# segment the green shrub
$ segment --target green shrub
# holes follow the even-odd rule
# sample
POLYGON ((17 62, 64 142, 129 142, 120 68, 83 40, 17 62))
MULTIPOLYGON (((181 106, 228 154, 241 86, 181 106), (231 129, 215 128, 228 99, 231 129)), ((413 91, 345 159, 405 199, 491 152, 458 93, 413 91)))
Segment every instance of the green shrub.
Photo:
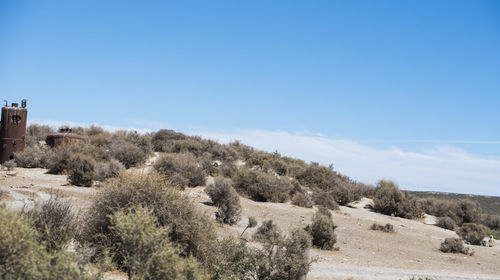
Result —
POLYGON ((26 146, 23 152, 16 152, 14 155, 14 161, 17 166, 25 168, 46 168, 50 161, 51 153, 50 148, 43 146, 37 145, 32 146, 26 146))
POLYGON ((300 193, 302 192, 298 192, 294 194, 292 198, 292 204, 300 207, 311 208, 312 208, 313 204, 313 202, 309 196, 308 194, 300 193))
POLYGON ((410 219, 417 218, 421 218, 423 214, 419 208, 415 198, 407 192, 401 192, 398 188, 393 182, 380 180, 375 191, 374 206, 374 210, 383 214, 396 216, 410 219))
POLYGON ((330 217, 326 215, 319 211, 317 211, 313 217, 312 224, 306 227, 306 231, 310 233, 312 237, 312 244, 318 247, 323 250, 333 250, 336 242, 336 235, 334 231, 336 227, 330 217))
POLYGON ((6 208, 6 205, 0 205, 0 279, 6 280, 25 279, 29 280, 33 279, 89 279, 88 275, 78 269, 71 255, 63 250, 55 251, 49 253, 45 250, 44 246, 38 243, 36 234, 31 229, 27 222, 16 213, 6 208))
POLYGON ((216 216, 218 221, 232 225, 236 223, 240 220, 241 208, 239 197, 237 193, 234 189, 232 185, 232 180, 220 177, 214 178, 214 183, 208 186, 205 191, 209 196, 216 207, 218 208, 216 216))
POLYGON ((465 223, 456 231, 459 236, 473 245, 481 245, 481 240, 482 242, 483 238, 487 236, 489 231, 486 227, 480 224, 470 223, 465 223))
POLYGON ((278 228, 273 222, 272 220, 266 220, 257 229, 253 236, 254 240, 265 243, 275 244, 279 243, 279 241, 282 237, 280 232, 278 228))
POLYGON ((161 156, 154 165, 154 168, 159 172, 166 175, 172 182, 182 188, 187 187, 203 186, 206 182, 206 174, 198 160, 190 153, 184 153, 182 154, 166 154, 161 156))
POLYGON ((48 200, 37 205, 24 213, 32 226, 38 233, 37 237, 40 242, 44 242, 49 251, 59 250, 65 248, 68 243, 75 235, 77 227, 76 216, 69 202, 53 196, 48 200))
POLYGON ((148 156, 146 152, 136 145, 130 142, 125 141, 121 141, 113 142, 110 148, 110 152, 111 156, 119 161, 128 169, 128 168, 137 166, 145 162, 148 156))
POLYGON ((342 175, 333 170, 333 166, 327 167, 321 166, 317 163, 313 162, 300 174, 296 176, 296 177, 301 184, 310 188, 316 191, 328 192, 338 204, 345 205, 354 200, 354 196, 351 192, 351 187, 356 184, 347 177, 342 175))
POLYGON ((125 167, 118 161, 114 159, 113 159, 109 162, 100 162, 96 164, 95 171, 95 180, 102 182, 106 181, 108 179, 113 178, 118 176, 121 171, 125 170, 125 167))
POLYGON ((238 174, 233 179, 235 189, 239 192, 247 196, 254 201, 265 202, 286 202, 290 198, 289 194, 294 188, 289 179, 279 177, 259 171, 244 168, 239 170, 238 174))
POLYGON ((328 194, 329 193, 319 192, 313 192, 312 197, 313 200, 316 206, 317 205, 322 206, 327 208, 331 210, 340 210, 339 206, 333 198, 333 197, 328 194))
POLYGON ((467 248, 463 245, 463 241, 461 239, 457 238, 446 238, 441 244, 440 249, 442 252, 447 253, 456 253, 469 254, 469 248, 467 248))
POLYGON ((450 230, 454 230, 456 226, 454 220, 449 217, 439 217, 436 225, 439 227, 450 230))
POLYGON ((80 154, 75 154, 70 157, 67 167, 68 177, 68 182, 74 185, 78 186, 91 187, 93 182, 94 177, 95 163, 93 159, 87 156, 80 154))
MULTIPOLYGON (((110 230, 114 240, 112 252, 114 253, 115 259, 119 260, 118 265, 128 273, 130 279, 134 278, 141 279, 186 279, 186 263, 175 252, 168 244, 168 232, 167 228, 159 227, 157 219, 152 213, 141 207, 135 207, 130 209, 120 210, 114 213, 110 218, 110 230)), ((197 267, 196 261, 192 260, 194 267, 197 267)), ((202 279, 200 275, 193 279, 202 279)))
POLYGON ((82 229, 77 238, 80 244, 87 244, 98 247, 100 252, 104 248, 110 248, 114 244, 110 229, 110 216, 120 210, 136 206, 140 206, 151 210, 153 215, 157 218, 159 226, 169 227, 169 238, 171 243, 180 250, 180 255, 196 257, 203 265, 215 254, 216 236, 215 229, 209 218, 197 211, 188 198, 184 196, 168 183, 167 179, 155 172, 146 174, 134 174, 122 173, 117 178, 107 181, 103 186, 101 192, 97 195, 86 213, 82 229))
POLYGON ((392 224, 387 223, 386 225, 382 225, 375 223, 373 223, 370 228, 372 229, 370 230, 376 230, 386 232, 392 233, 395 232, 394 227, 392 224))

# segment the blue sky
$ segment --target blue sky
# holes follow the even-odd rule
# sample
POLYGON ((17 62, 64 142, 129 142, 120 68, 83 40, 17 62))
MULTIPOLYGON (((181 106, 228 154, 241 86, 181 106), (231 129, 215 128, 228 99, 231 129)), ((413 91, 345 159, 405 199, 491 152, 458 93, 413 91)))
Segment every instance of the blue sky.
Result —
POLYGON ((237 138, 257 147, 328 164, 333 162, 337 169, 358 180, 370 183, 382 178, 393 179, 405 188, 500 195, 500 1, 128 1, 16 1, 2 0, 0 6, 0 96, 10 101, 28 99, 30 121, 57 125, 62 123, 83 124, 95 123, 112 128, 148 129, 171 128, 224 141, 237 138))

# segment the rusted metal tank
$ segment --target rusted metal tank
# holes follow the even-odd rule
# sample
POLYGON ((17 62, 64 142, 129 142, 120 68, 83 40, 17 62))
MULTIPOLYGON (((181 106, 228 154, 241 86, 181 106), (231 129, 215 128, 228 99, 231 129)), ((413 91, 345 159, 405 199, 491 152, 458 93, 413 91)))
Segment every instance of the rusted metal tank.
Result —
POLYGON ((2 107, 1 123, 0 128, 0 164, 13 158, 15 152, 19 152, 24 150, 25 142, 27 118, 26 100, 22 100, 21 107, 19 107, 17 103, 13 103, 9 107, 7 101, 4 107, 2 107))
POLYGON ((74 144, 84 140, 84 137, 74 133, 72 133, 71 129, 67 128, 61 128, 58 133, 54 133, 47 136, 46 139, 46 144, 52 147, 57 147, 63 145, 74 144))

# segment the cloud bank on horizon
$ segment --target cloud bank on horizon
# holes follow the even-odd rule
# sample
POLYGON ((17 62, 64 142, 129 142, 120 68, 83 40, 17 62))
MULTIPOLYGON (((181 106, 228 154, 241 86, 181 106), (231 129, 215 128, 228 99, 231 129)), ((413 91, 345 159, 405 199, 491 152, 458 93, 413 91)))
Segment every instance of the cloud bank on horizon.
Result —
MULTIPOLYGON (((404 189, 463 193, 500 196, 500 158, 487 158, 483 156, 470 153, 464 149, 448 145, 435 145, 423 151, 418 152, 405 150, 394 146, 386 148, 380 148, 362 144, 354 140, 327 138, 318 133, 314 135, 281 131, 259 130, 246 130, 242 129, 229 132, 203 131, 183 131, 191 135, 198 135, 224 143, 238 140, 257 149, 270 152, 277 151, 283 155, 301 159, 308 162, 314 161, 324 165, 333 164, 336 170, 358 181, 369 184, 374 184, 381 179, 393 180, 404 189)), ((78 126, 86 126, 90 124, 44 120, 34 120, 29 123, 45 124, 55 127, 63 125, 78 126)), ((114 131, 122 129, 135 130, 145 133, 157 130, 159 124, 155 123, 154 129, 147 128, 121 127, 96 124, 107 130, 114 131)), ((495 141, 478 141, 487 144, 495 144, 495 141)))

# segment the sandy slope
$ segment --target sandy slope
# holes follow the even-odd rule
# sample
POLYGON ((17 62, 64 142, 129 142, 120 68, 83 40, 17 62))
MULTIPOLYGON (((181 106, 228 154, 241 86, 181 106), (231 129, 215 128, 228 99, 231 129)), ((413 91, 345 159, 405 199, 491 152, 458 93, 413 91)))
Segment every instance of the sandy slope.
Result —
MULTIPOLYGON (((413 276, 437 279, 500 279, 500 246, 492 248, 472 246, 475 252, 474 256, 441 253, 438 249, 443 238, 457 236, 454 232, 423 223, 433 221, 433 217, 427 216, 425 221, 415 221, 381 215, 364 208, 370 200, 364 199, 350 207, 341 207, 340 211, 333 212, 333 219, 338 228, 336 229, 339 251, 323 251, 315 249, 311 250, 311 255, 317 260, 312 266, 308 279, 391 279, 408 279, 413 276), (382 224, 389 223, 394 225, 396 233, 386 233, 369 230, 370 225, 374 222, 382 224)), ((88 205, 90 199, 97 188, 84 188, 67 185, 66 176, 45 174, 45 169, 28 169, 16 168, 16 176, 8 176, 5 172, 0 172, 0 189, 7 190, 11 196, 6 200, 10 207, 19 208, 36 200, 48 199, 50 193, 56 191, 73 200, 76 206, 83 208, 88 205)), ((219 226, 219 232, 224 235, 238 235, 244 230, 249 216, 256 217, 259 223, 267 219, 272 219, 285 231, 297 226, 304 226, 309 223, 315 210, 298 207, 290 204, 268 203, 260 203, 242 198, 243 218, 236 226, 219 226)), ((197 187, 185 191, 207 215, 214 216, 215 208, 206 204, 211 201, 204 192, 204 187, 197 187)), ((250 229, 243 235, 249 240, 255 229, 250 229)), ((120 279, 124 275, 114 273, 110 279, 120 279)))

